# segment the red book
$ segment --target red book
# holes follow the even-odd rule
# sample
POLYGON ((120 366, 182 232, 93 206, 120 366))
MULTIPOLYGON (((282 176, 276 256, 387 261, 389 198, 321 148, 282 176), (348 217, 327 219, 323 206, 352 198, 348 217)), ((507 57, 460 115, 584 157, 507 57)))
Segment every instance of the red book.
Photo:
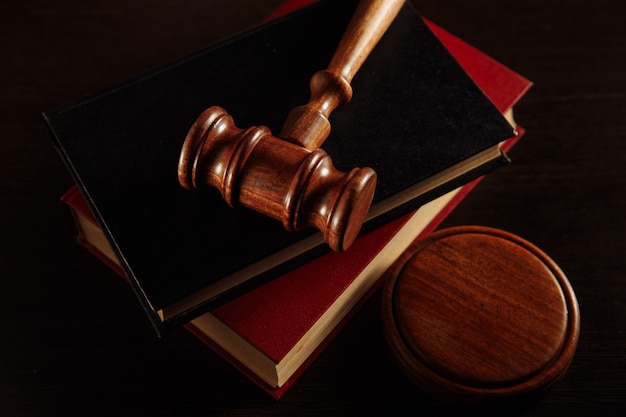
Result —
MULTIPOLYGON (((478 183, 480 178, 425 205, 419 209, 358 238, 349 252, 329 253, 230 302, 186 324, 190 331, 277 400, 287 391, 362 305, 380 286, 380 277, 384 271, 414 239, 432 232, 478 183)), ((502 113, 511 116, 513 106, 532 85, 528 80, 432 23, 427 22, 430 28, 502 113)), ((77 241, 123 276, 123 272, 105 236, 99 228, 76 187, 72 187, 62 198, 62 207, 77 241)), ((288 0, 270 16, 271 18, 314 1, 309 0, 288 0)), ((524 130, 518 127, 518 136, 505 142, 502 147, 505 152, 522 136, 524 130)))

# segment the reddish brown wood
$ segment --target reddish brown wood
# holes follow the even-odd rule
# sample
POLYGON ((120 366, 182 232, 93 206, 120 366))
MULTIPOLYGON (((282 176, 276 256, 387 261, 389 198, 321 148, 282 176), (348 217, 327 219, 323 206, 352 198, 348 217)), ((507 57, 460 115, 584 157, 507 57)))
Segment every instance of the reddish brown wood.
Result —
POLYGON ((310 150, 320 147, 329 135, 331 128, 328 118, 337 107, 349 101, 352 96, 352 89, 350 84, 354 76, 394 19, 403 5, 405 0, 361 0, 335 52, 327 69, 321 70, 314 74, 310 81, 311 97, 307 104, 294 108, 290 113, 280 133, 280 137, 301 145, 310 150))
POLYGON ((355 168, 347 174, 336 170, 329 155, 321 149, 310 151, 300 146, 274 137, 267 127, 254 127, 244 130, 236 127, 231 116, 221 107, 211 107, 200 115, 188 133, 180 155, 178 174, 180 184, 189 189, 218 188, 226 201, 232 206, 243 205, 281 221, 287 230, 300 230, 306 227, 315 227, 323 233, 325 240, 333 250, 340 251, 347 249, 355 239, 367 214, 375 190, 376 174, 371 168, 355 168))
POLYGON ((577 300, 565 275, 551 259, 531 243, 509 233, 484 227, 459 227, 440 231, 423 240, 414 243, 390 270, 383 294, 383 316, 388 343, 397 362, 410 378, 426 391, 436 396, 480 404, 507 399, 523 397, 551 386, 565 373, 573 358, 579 336, 579 317, 577 300))
POLYGON ((220 189, 223 197, 232 206, 241 204, 282 221, 287 230, 298 230, 311 226, 319 229, 332 249, 338 251, 346 250, 355 239, 369 209, 375 189, 376 175, 371 168, 354 168, 350 173, 342 173, 335 169, 329 156, 319 148, 330 132, 329 115, 338 106, 350 100, 352 93, 350 81, 400 10, 404 0, 362 0, 359 5, 327 69, 318 72, 311 78, 311 98, 308 104, 295 108, 289 116, 281 133, 282 140, 274 137, 266 127, 255 127, 245 130, 237 128, 228 114, 220 107, 211 107, 199 116, 187 135, 179 160, 179 183, 190 190, 211 186, 220 189))

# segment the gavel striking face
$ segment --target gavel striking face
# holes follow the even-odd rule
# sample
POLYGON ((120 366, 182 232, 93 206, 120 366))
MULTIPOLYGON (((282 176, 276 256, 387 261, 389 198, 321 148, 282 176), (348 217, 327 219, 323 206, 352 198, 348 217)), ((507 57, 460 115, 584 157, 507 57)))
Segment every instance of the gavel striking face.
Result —
POLYGON ((280 138, 274 136, 266 126, 238 129, 229 113, 217 106, 208 108, 195 121, 186 138, 179 158, 178 175, 180 184, 187 189, 217 188, 229 205, 236 206, 240 204, 281 221, 286 229, 292 231, 314 226, 320 230, 329 246, 336 251, 346 250, 357 236, 369 210, 376 187, 376 173, 370 168, 355 168, 346 173, 336 170, 328 153, 319 148, 330 132, 329 114, 338 106, 350 100, 352 93, 350 82, 370 52, 398 13, 404 1, 394 0, 362 0, 359 5, 327 69, 319 71, 311 77, 311 98, 307 104, 293 109, 283 127, 280 138))
POLYGON ((236 127, 231 116, 221 107, 211 107, 203 112, 190 130, 181 153, 179 167, 179 182, 188 189, 210 187, 218 188, 230 206, 241 204, 281 221, 286 229, 290 231, 311 227, 319 229, 332 249, 338 251, 347 249, 357 235, 365 218, 375 190, 376 174, 371 168, 355 168, 347 174, 335 169, 329 155, 320 148, 310 151, 303 147, 272 136, 267 127, 254 127, 244 130, 236 127))

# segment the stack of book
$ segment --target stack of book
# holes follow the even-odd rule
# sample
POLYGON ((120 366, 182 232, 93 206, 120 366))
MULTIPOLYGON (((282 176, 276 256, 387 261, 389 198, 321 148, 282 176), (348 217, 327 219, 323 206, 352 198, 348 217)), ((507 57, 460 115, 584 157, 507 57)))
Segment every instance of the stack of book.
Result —
POLYGON ((289 0, 267 22, 240 35, 69 106, 44 113, 54 141, 76 183, 61 199, 64 214, 76 240, 129 281, 158 334, 182 324, 275 398, 280 398, 378 287, 381 275, 413 240, 433 231, 489 171, 509 161, 505 154, 524 133, 512 118, 513 107, 532 83, 424 18, 407 3, 353 81, 354 99, 331 116, 332 132, 325 147, 338 167, 373 166, 380 177, 374 204, 362 233, 349 250, 339 253, 328 251, 314 232, 286 233, 280 223, 242 208, 228 208, 217 193, 191 193, 177 185, 175 164, 188 127, 204 108, 215 104, 228 108, 242 126, 265 124, 276 132, 291 108, 308 100, 308 77, 326 66, 357 2, 289 0))

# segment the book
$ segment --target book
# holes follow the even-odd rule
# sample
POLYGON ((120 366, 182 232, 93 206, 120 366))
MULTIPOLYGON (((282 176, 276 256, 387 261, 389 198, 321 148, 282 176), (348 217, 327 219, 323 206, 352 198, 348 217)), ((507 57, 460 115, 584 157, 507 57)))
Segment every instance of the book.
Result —
MULTIPOLYGON (((217 192, 194 193, 181 188, 177 182, 176 162, 186 132, 197 115, 211 104, 227 107, 241 126, 265 124, 276 132, 291 108, 308 100, 308 80, 313 72, 325 67, 354 10, 356 1, 321 1, 102 92, 56 110, 44 113, 54 144, 116 254, 136 294, 158 333, 163 333, 328 252, 317 232, 287 233, 277 221, 243 208, 228 208, 217 192)), ((513 128, 425 24, 413 6, 407 3, 353 80, 354 98, 331 116, 332 132, 324 147, 343 171, 355 166, 371 166, 378 172, 378 183, 370 216, 362 228, 365 234, 508 161, 498 144, 515 135, 513 128), (380 210, 391 200, 393 208, 380 210)))
MULTIPOLYGON (((414 214, 410 214, 358 239, 354 251, 340 255, 329 254, 251 291, 240 297, 186 324, 187 329, 209 346, 274 398, 280 399, 349 320, 379 287, 380 271, 396 257, 410 241, 433 231, 443 220, 479 182, 479 178, 425 205, 414 214), (390 247, 385 244, 395 239, 390 247)), ((431 22, 426 22, 499 109, 514 123, 512 116, 513 106, 531 86, 531 82, 431 22)), ((65 215, 77 241, 120 274, 124 275, 115 254, 76 187, 72 187, 61 199, 65 215)), ((290 0, 282 4, 282 12, 297 7, 304 1, 290 0)), ((502 144, 507 152, 523 134, 523 129, 518 126, 519 136, 502 144)))

